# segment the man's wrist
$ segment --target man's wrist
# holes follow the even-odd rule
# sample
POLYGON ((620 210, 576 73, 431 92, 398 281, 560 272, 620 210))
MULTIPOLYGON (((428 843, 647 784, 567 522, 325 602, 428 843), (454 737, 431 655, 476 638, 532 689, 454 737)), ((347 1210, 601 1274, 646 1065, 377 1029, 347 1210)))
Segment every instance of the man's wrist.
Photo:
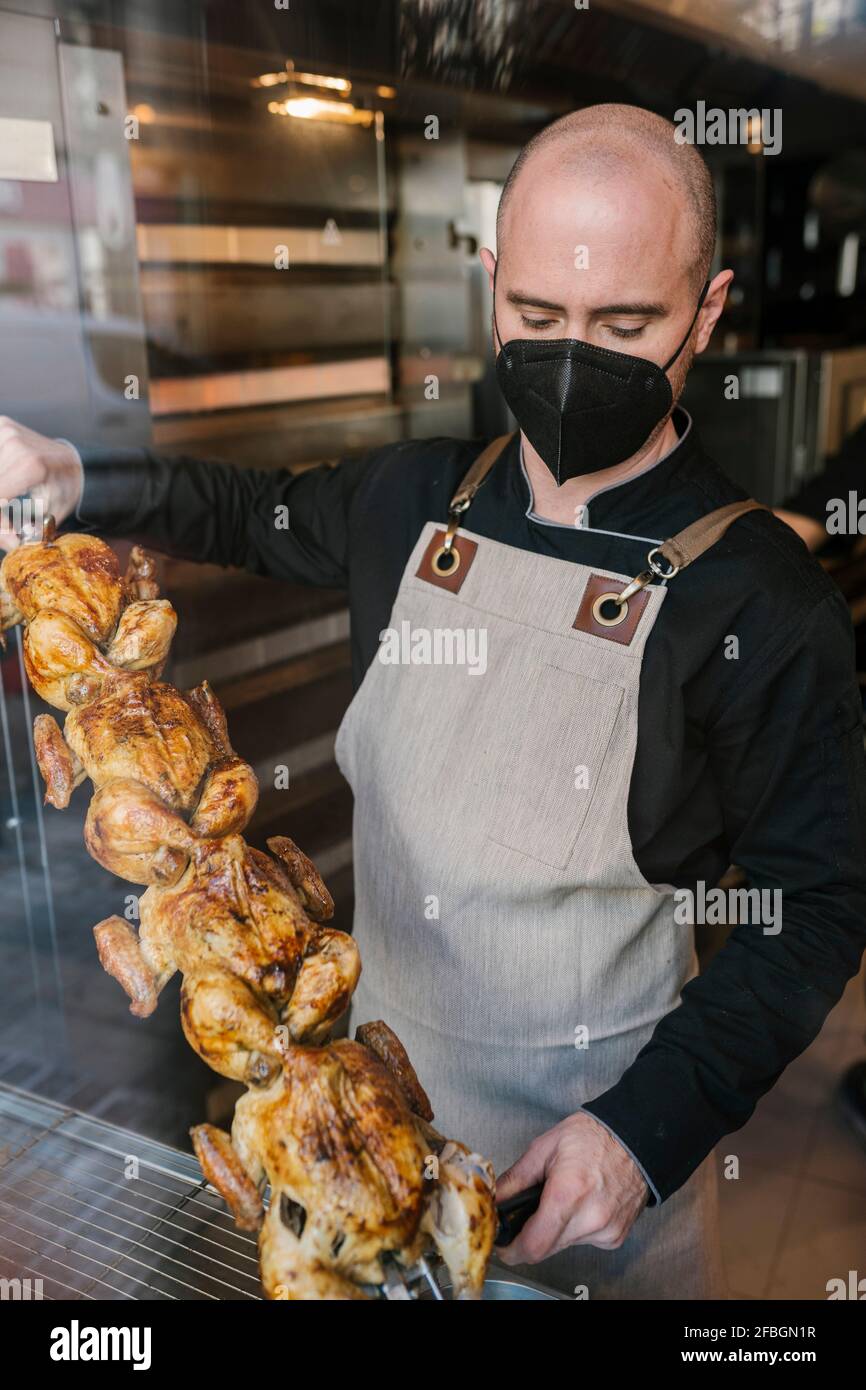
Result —
POLYGON ((588 1115, 606 1130, 630 1158, 646 1184, 648 1195, 647 1206, 653 1206, 660 1204, 661 1197, 651 1177, 633 1151, 607 1123, 585 1106, 581 1106, 581 1112, 588 1115))
POLYGON ((58 487, 60 492, 59 509, 64 517, 73 515, 80 520, 79 512, 84 490, 84 468, 81 456, 76 446, 71 441, 58 436, 54 442, 65 446, 69 451, 69 467, 59 471, 58 487))

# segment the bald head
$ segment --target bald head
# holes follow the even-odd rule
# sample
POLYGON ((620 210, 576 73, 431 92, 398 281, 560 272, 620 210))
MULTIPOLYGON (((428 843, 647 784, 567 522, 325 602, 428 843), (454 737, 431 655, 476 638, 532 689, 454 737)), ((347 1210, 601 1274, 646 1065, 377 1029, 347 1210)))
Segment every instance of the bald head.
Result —
POLYGON ((521 151, 504 185, 497 217, 497 239, 499 256, 513 230, 513 215, 525 190, 537 198, 540 185, 550 180, 584 185, 616 182, 621 189, 631 186, 662 195, 682 208, 684 233, 670 249, 684 260, 683 269, 695 286, 702 286, 709 274, 716 238, 716 205, 712 179, 704 159, 692 145, 676 143, 674 124, 642 108, 617 104, 605 104, 585 108, 562 117, 534 136, 521 151))

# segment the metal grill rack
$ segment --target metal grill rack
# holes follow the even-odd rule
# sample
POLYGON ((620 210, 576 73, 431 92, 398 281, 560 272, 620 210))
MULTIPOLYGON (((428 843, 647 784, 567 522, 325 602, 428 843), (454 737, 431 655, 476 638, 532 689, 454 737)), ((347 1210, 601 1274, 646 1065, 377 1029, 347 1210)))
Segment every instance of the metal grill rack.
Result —
MULTIPOLYGON (((0 1082, 0 1278, 30 1281, 31 1297, 39 1279, 42 1298, 61 1300, 203 1300, 261 1299, 256 1236, 237 1230, 220 1197, 206 1185, 196 1159, 178 1150, 0 1082)), ((387 1282, 381 1289, 370 1287, 369 1294, 390 1300, 444 1297, 425 1260, 408 1272, 389 1263, 387 1282)))
MULTIPOLYGON (((31 1282, 26 1296, 55 1300, 262 1300, 255 1235, 237 1230, 219 1195, 207 1186, 194 1156, 0 1082, 0 1279, 31 1282)), ((388 1261, 384 1286, 367 1288, 370 1295, 392 1301, 416 1298, 450 1301, 450 1284, 423 1260, 407 1271, 388 1261)), ((484 1298, 525 1298, 530 1290, 549 1300, 562 1297, 538 1284, 491 1265, 484 1298)))
POLYGON ((261 1298, 255 1236, 237 1231, 220 1198, 206 1186, 194 1157, 125 1130, 0 1084, 0 1278, 42 1281, 42 1297, 60 1300, 228 1300, 261 1298))

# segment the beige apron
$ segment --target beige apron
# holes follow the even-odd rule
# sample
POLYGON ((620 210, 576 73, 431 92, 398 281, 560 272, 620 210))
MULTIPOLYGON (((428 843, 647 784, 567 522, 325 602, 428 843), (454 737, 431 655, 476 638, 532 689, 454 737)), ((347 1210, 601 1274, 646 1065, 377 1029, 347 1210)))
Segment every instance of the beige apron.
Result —
MULTIPOLYGON (((634 860, 626 817, 636 738, 642 655, 667 594, 664 584, 640 587, 632 599, 631 640, 611 637, 586 605, 596 591, 621 593, 630 577, 516 549, 459 528, 453 515, 450 534, 462 560, 456 592, 433 579, 429 556, 444 540, 441 525, 425 524, 404 572, 390 620, 391 633, 372 662, 337 734, 337 761, 354 791, 355 932, 364 964, 351 1021, 383 1018, 399 1034, 432 1100, 438 1128, 489 1156, 498 1172, 513 1163, 535 1138, 618 1081, 697 969, 692 928, 674 923, 672 888, 647 883, 634 860), (480 673, 459 662, 461 636, 480 673), (479 659, 482 630, 486 635, 486 670, 479 659), (583 602, 584 631, 573 626, 583 602)), ((724 1296, 717 1227, 715 1172, 711 1155, 686 1184, 660 1207, 644 1210, 620 1251, 574 1247, 526 1272, 567 1292, 585 1288, 590 1298, 714 1298, 724 1296)))

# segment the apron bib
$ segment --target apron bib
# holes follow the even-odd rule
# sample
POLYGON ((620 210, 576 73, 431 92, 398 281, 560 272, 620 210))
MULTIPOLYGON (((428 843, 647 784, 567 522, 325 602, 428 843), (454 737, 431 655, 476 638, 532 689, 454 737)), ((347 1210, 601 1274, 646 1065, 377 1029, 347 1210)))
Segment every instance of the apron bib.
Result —
MULTIPOLYGON (((389 630, 337 732, 336 759, 354 792, 355 932, 364 969, 352 1003, 352 1024, 383 1018, 399 1035, 434 1105, 436 1127, 490 1158, 499 1173, 516 1160, 533 1139, 617 1082, 697 970, 693 929, 674 922, 672 887, 647 883, 633 858, 626 809, 637 738, 638 698, 643 652, 667 593, 663 585, 644 586, 633 600, 629 640, 610 636, 588 605, 593 593, 624 590, 630 577, 513 548, 452 525, 448 533, 463 562, 455 583, 430 576, 443 528, 429 521, 408 560, 391 615, 389 630)), ((682 1188, 659 1207, 645 1210, 618 1252, 575 1246, 525 1272, 568 1293, 585 1288, 590 1298, 715 1298, 724 1296, 717 1225, 715 1169, 711 1155, 682 1188)))

